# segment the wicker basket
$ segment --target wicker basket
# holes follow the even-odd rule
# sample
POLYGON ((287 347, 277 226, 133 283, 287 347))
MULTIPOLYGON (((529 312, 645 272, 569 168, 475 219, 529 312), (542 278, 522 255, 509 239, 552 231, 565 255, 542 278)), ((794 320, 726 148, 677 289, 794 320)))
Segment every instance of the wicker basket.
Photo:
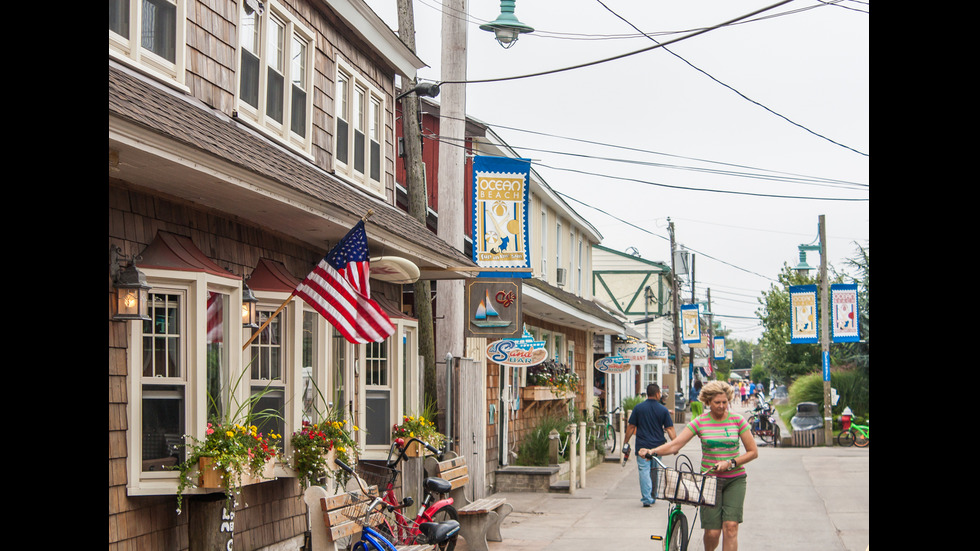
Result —
POLYGON ((715 506, 717 497, 717 478, 696 473, 669 469, 657 469, 658 482, 657 487, 657 498, 677 503, 697 506, 702 505, 715 506))

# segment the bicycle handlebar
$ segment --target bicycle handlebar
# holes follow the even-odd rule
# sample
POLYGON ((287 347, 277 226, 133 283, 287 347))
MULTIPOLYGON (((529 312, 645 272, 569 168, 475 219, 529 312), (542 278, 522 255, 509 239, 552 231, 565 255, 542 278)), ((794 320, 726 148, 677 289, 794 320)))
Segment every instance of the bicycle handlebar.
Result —
POLYGON ((391 451, 390 449, 387 464, 389 467, 393 467, 402 461, 406 454, 408 447, 413 441, 417 442, 435 455, 439 461, 442 461, 446 450, 446 445, 440 450, 421 440, 416 437, 412 437, 406 442, 404 442, 404 446, 399 448, 398 445, 398 441, 403 439, 399 438, 392 442, 391 451), (392 453, 395 449, 399 449, 399 453, 394 461, 391 460, 392 453))

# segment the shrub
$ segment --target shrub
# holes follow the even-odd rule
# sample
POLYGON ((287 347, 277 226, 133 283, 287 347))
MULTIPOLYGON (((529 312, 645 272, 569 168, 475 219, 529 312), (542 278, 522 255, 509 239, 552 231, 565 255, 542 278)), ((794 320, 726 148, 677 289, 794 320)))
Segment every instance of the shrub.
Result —
POLYGON ((524 436, 519 448, 516 464, 528 466, 547 466, 549 462, 549 456, 550 444, 549 435, 553 429, 558 431, 561 439, 560 445, 565 445, 562 457, 567 458, 569 450, 567 443, 569 435, 567 427, 571 421, 565 417, 557 416, 548 416, 542 418, 535 427, 524 436))

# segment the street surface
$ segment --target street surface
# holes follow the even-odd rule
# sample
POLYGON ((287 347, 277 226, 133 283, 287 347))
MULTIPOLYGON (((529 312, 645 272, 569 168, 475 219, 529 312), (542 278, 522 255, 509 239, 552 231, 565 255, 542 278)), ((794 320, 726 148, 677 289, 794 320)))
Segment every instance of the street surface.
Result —
MULTIPOLYGON (((841 551, 864 551, 869 548, 869 450, 855 447, 771 448, 759 442, 759 458, 747 465, 748 479, 744 518, 739 530, 739 548, 745 550, 841 551)), ((495 495, 507 498, 515 508, 502 525, 503 542, 488 542, 490 551, 570 551, 620 548, 659 551, 663 548, 661 542, 649 540, 652 534, 664 535, 668 503, 660 500, 650 508, 642 508, 639 496, 637 466, 632 454, 626 466, 607 462, 587 471, 586 488, 578 488, 574 494, 546 493, 500 493, 495 495)), ((699 516, 694 520, 695 507, 683 507, 693 529, 689 550, 704 550, 699 516)), ((696 437, 682 451, 696 467, 700 461, 700 444, 696 437)), ((456 550, 471 551, 461 537, 456 550)), ((661 459, 667 465, 673 467, 675 456, 661 459)))

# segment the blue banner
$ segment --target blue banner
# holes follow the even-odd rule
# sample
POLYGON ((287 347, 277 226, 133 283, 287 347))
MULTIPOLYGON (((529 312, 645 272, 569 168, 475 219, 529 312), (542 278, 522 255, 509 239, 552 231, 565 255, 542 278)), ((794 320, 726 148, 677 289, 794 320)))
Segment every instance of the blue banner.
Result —
POLYGON ((858 288, 856 284, 831 284, 831 311, 832 317, 830 321, 832 342, 860 342, 860 319, 858 301, 858 288))
POLYGON ((682 329, 682 342, 686 344, 696 344, 701 342, 701 338, 699 322, 699 312, 697 304, 681 305, 682 329))
POLYGON ((479 277, 507 277, 526 278, 532 276, 529 270, 511 273, 499 270, 503 268, 531 268, 528 217, 530 194, 529 184, 530 160, 501 157, 475 156, 473 163, 473 261, 481 267, 498 269, 496 272, 480 272, 479 277))
POLYGON ((790 342, 794 344, 818 343, 818 324, 817 285, 800 285, 798 286, 790 286, 791 331, 790 342))

